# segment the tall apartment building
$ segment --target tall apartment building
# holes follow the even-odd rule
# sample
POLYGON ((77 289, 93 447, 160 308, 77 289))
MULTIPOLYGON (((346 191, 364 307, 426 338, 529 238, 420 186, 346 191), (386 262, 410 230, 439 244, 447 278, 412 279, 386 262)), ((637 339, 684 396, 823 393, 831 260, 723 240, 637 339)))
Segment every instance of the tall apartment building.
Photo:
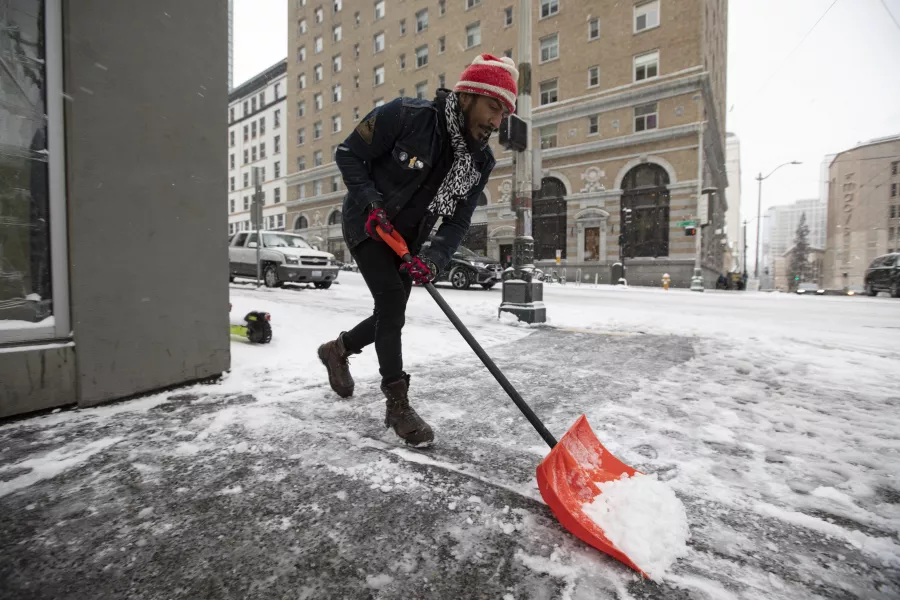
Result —
POLYGON ((287 63, 283 60, 229 92, 228 120, 228 186, 228 234, 251 228, 250 208, 255 191, 252 167, 262 167, 264 204, 262 226, 267 229, 285 230, 287 157, 286 144, 288 140, 286 119, 287 63))
POLYGON ((797 230, 801 217, 805 215, 809 233, 808 241, 811 248, 822 251, 825 247, 826 232, 827 206, 819 198, 799 200, 789 205, 771 207, 765 212, 762 234, 762 261, 763 271, 760 275, 761 289, 777 289, 776 280, 781 274, 776 261, 794 245, 797 230))
POLYGON ((740 140, 735 134, 728 132, 726 136, 726 171, 729 184, 726 192, 727 208, 726 212, 727 256, 731 263, 726 260, 725 269, 730 270, 744 270, 744 234, 741 219, 741 175, 740 140))
MULTIPOLYGON (((533 143, 542 153, 542 185, 534 203, 533 224, 537 265, 552 265, 559 249, 571 278, 579 267, 587 277, 597 273, 608 281, 610 265, 618 259, 621 208, 633 208, 635 225, 629 233, 628 281, 657 284, 666 271, 677 285, 688 286, 697 250, 696 238, 687 236, 678 222, 708 217, 702 243, 708 285, 721 270, 725 243, 725 68, 727 25, 727 0, 654 0, 639 2, 612 0, 535 0, 533 4, 533 143)), ((517 57, 517 0, 381 0, 353 3, 340 0, 293 0, 289 20, 288 100, 289 160, 287 228, 303 231, 311 242, 341 256, 345 251, 341 238, 340 205, 346 191, 332 157, 336 148, 374 106, 402 95, 433 99, 437 87, 453 88, 462 70, 481 52, 517 57)), ((512 157, 493 140, 497 166, 474 215, 466 246, 504 260, 511 254, 514 232, 512 157)))
POLYGON ((836 155, 829 168, 828 222, 825 267, 826 286, 834 288, 863 285, 864 272, 874 258, 887 253, 900 251, 900 135, 868 141, 836 155))

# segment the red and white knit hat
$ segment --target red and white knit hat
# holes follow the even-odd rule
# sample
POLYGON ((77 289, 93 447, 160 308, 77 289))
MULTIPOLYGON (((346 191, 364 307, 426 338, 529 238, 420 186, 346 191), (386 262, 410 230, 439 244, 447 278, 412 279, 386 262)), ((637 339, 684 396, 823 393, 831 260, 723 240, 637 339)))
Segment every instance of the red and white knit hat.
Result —
POLYGON ((459 81, 454 88, 454 92, 465 92, 492 97, 502 101, 510 112, 514 112, 516 104, 518 72, 512 59, 508 57, 499 58, 489 54, 481 54, 475 58, 471 65, 464 70, 459 81))

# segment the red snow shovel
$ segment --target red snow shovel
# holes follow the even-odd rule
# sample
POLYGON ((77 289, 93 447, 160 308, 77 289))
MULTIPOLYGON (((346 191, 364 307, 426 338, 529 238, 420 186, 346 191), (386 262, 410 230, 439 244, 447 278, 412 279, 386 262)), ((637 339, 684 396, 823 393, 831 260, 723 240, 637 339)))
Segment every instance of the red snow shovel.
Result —
MULTIPOLYGON (((586 543, 614 557, 649 578, 628 556, 607 539, 603 530, 583 512, 582 505, 591 501, 601 493, 595 484, 618 479, 624 474, 630 477, 638 472, 620 461, 602 445, 590 427, 586 418, 583 414, 558 442, 534 413, 442 297, 433 284, 427 283, 425 288, 484 364, 552 450, 537 467, 537 479, 541 496, 564 527, 586 543)), ((406 243, 396 230, 387 235, 379 225, 377 231, 384 241, 407 263, 413 261, 406 243)))

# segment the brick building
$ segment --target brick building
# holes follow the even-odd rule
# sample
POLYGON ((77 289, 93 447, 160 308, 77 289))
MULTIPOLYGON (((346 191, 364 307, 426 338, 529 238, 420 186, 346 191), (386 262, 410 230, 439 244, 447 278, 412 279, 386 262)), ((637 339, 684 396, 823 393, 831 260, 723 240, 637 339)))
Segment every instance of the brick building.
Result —
MULTIPOLYGON (((541 149, 543 185, 534 202, 535 255, 538 265, 550 266, 560 249, 570 278, 579 267, 588 276, 609 280, 610 264, 618 259, 621 207, 633 207, 635 226, 629 235, 629 281, 657 285, 663 272, 671 273, 675 285, 688 287, 697 249, 696 238, 687 236, 679 221, 704 220, 703 249, 708 287, 722 269, 725 240, 725 92, 727 0, 654 0, 647 2, 621 2, 614 0, 534 0, 533 144, 541 149)), ((382 0, 357 4, 340 0, 293 0, 289 20, 287 151, 289 168, 286 228, 303 231, 310 241, 343 257, 339 207, 346 192, 333 159, 334 150, 373 107, 401 95, 432 98, 438 86, 452 88, 462 70, 481 52, 517 57, 517 0, 382 0)), ((512 155, 492 141, 498 164, 476 211, 466 246, 503 260, 511 253, 515 218, 510 206, 512 191, 512 155)))

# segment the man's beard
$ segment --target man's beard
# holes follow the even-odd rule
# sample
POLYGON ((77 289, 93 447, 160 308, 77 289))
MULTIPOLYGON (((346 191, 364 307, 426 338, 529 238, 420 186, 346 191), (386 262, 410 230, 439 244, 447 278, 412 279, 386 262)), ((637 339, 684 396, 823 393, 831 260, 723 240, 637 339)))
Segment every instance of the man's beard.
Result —
POLYGON ((483 149, 488 146, 491 136, 495 130, 492 126, 488 126, 489 129, 482 129, 482 135, 476 137, 472 133, 472 129, 469 122, 469 117, 468 110, 461 110, 463 117, 463 133, 467 146, 471 148, 483 149))

